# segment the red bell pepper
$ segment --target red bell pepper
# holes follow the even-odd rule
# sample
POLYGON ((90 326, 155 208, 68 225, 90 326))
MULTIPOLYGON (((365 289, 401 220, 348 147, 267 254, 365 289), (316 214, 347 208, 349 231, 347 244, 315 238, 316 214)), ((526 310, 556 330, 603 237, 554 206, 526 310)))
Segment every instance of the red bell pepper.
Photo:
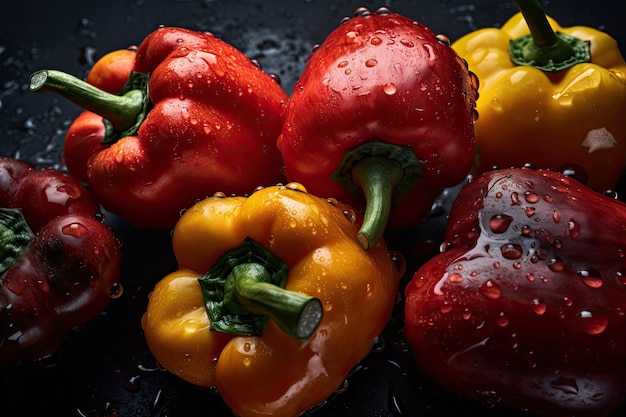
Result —
POLYGON ((626 204, 594 191, 576 180, 554 171, 521 168, 491 171, 475 178, 461 190, 451 209, 442 252, 421 266, 406 288, 405 334, 417 361, 425 371, 444 386, 460 394, 483 401, 521 409, 543 416, 607 416, 624 402, 626 395, 626 283, 625 267, 626 204))
MULTIPOLYGON (((102 116, 90 111, 83 111, 74 121, 66 133, 62 159, 68 171, 72 176, 85 183, 89 183, 88 168, 88 162, 91 156, 109 147, 109 145, 103 142, 107 132, 102 116)), ((115 94, 123 89, 135 64, 136 48, 116 50, 108 53, 96 61, 86 77, 88 83, 108 93, 115 94)))
POLYGON ((311 55, 285 109, 283 129, 278 142, 289 180, 303 183, 311 193, 336 198, 365 211, 364 223, 356 238, 366 249, 375 244, 387 226, 403 228, 417 225, 428 213, 436 197, 443 188, 460 183, 467 175, 473 163, 475 152, 473 123, 477 116, 475 109, 478 81, 467 69, 467 65, 450 47, 448 39, 442 35, 436 35, 424 25, 382 8, 373 13, 365 8, 358 8, 352 18, 344 20, 311 55))
POLYGON ((118 290, 121 257, 119 244, 113 231, 105 224, 98 204, 91 194, 75 179, 66 174, 51 168, 38 170, 26 163, 12 158, 0 157, 0 246, 2 253, 0 268, 0 362, 40 359, 55 352, 71 329, 92 319, 103 311, 118 290))
POLYGON ((172 228, 182 212, 197 200, 219 191, 228 194, 244 194, 261 185, 271 185, 284 180, 281 157, 275 143, 282 127, 280 113, 287 96, 278 82, 236 48, 209 34, 176 27, 163 27, 149 34, 138 47, 136 54, 128 51, 104 57, 110 65, 96 64, 87 79, 95 86, 58 71, 46 70, 37 72, 31 76, 31 91, 56 91, 86 109, 68 129, 63 151, 69 173, 89 183, 94 193, 106 209, 138 227, 172 228), (128 81, 121 91, 112 93, 119 84, 120 74, 130 67, 133 71, 124 76, 128 81))

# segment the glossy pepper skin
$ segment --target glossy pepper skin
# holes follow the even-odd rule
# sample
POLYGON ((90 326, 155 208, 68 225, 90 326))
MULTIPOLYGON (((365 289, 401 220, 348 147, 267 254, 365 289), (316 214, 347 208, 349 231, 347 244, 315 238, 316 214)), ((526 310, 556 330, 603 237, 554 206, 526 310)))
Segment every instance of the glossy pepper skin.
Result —
MULTIPOLYGON (((88 173, 89 161, 92 156, 109 147, 103 140, 107 134, 102 115, 89 111, 83 111, 72 123, 66 133, 62 156, 63 162, 71 175, 82 182, 89 183, 90 179, 88 173)), ((129 48, 112 51, 106 54, 94 63, 86 78, 86 82, 108 93, 117 94, 124 87, 135 64, 136 54, 136 48, 129 48)))
POLYGON ((301 182, 314 194, 334 197, 365 211, 364 227, 359 231, 359 239, 364 247, 375 243, 387 225, 396 228, 406 228, 417 225, 429 212, 434 200, 442 188, 458 184, 466 177, 473 163, 475 146, 473 129, 477 81, 454 51, 445 36, 435 34, 422 24, 384 8, 373 12, 359 7, 352 18, 344 20, 311 55, 285 109, 283 129, 277 144, 282 154, 288 180, 301 182))
MULTIPOLYGON (((551 17, 545 17, 542 10, 534 10, 533 14, 517 13, 500 28, 484 28, 461 37, 452 46, 468 63, 470 68, 480 79, 478 110, 480 116, 475 125, 479 165, 478 172, 483 172, 495 166, 502 168, 517 167, 530 163, 539 168, 575 171, 579 180, 599 192, 614 189, 623 172, 626 161, 626 65, 615 39, 600 30, 584 26, 562 27, 551 17), (538 35, 547 35, 553 31, 577 38, 589 44, 590 61, 574 63, 564 69, 552 70, 513 63, 509 50, 510 42, 530 34, 528 19, 536 26, 542 23, 542 19, 548 19, 538 35)), ((542 37, 537 37, 538 49, 549 50, 556 42, 545 42, 542 37)), ((552 59, 554 52, 545 52, 545 59, 552 59)))
POLYGON ((77 326, 85 323, 104 311, 118 287, 121 259, 119 244, 113 231, 103 223, 98 204, 81 183, 66 174, 51 168, 38 170, 26 163, 12 158, 2 157, 0 161, 0 244, 3 252, 0 280, 0 363, 40 359, 56 352, 69 332, 77 326))
POLYGON ((301 184, 291 183, 285 186, 273 186, 258 190, 248 197, 214 196, 199 202, 184 213, 174 229, 173 246, 180 268, 159 282, 151 294, 142 323, 148 345, 158 362, 182 379, 199 386, 215 386, 235 414, 242 417, 270 415, 278 417, 296 416, 321 403, 340 386, 350 370, 370 351, 372 343, 387 323, 395 303, 400 278, 404 270, 403 258, 390 252, 382 241, 367 252, 353 238, 362 217, 348 206, 307 193, 301 184), (291 337, 272 318, 260 335, 233 334, 212 329, 199 278, 214 266, 219 258, 236 247, 246 238, 252 239, 281 259, 288 268, 285 290, 308 295, 318 299, 324 314, 314 332, 302 341, 291 337))
POLYGON ((442 252, 420 267, 406 288, 405 335, 419 365, 438 382, 457 393, 483 401, 521 409, 543 416, 607 416, 624 402, 626 391, 626 337, 624 259, 626 228, 626 204, 592 190, 574 179, 553 171, 523 168, 491 171, 476 177, 461 190, 451 209, 442 252))
POLYGON ((122 50, 103 57, 94 67, 85 84, 71 76, 55 71, 39 71, 31 76, 31 90, 41 92, 52 91, 62 94, 86 109, 68 129, 64 149, 64 157, 70 173, 88 183, 99 200, 106 209, 138 227, 172 228, 182 212, 197 200, 221 191, 231 194, 241 194, 260 185, 274 184, 283 181, 281 156, 275 144, 281 128, 280 112, 288 96, 276 80, 234 47, 208 33, 202 33, 182 28, 162 27, 146 36, 135 52, 122 50), (121 91, 117 92, 121 79, 130 81, 121 91))

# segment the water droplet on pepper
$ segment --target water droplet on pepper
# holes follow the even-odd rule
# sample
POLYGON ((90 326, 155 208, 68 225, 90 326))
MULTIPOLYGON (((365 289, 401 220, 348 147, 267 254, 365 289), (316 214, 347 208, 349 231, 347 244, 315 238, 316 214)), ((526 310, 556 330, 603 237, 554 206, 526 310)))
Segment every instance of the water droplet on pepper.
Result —
POLYGON ((546 312, 547 308, 547 304, 544 302, 538 299, 533 299, 532 302, 532 308, 535 313, 539 315, 543 315, 546 312))
POLYGON ((539 201, 539 197, 537 193, 529 191, 527 191, 524 193, 524 197, 527 202, 531 203, 535 203, 539 201))
POLYGON ((383 92, 388 95, 392 95, 396 93, 397 89, 396 85, 392 83, 388 83, 383 86, 383 92))
POLYGON ((377 61, 376 59, 369 59, 365 61, 365 66, 370 68, 376 66, 378 62, 377 61))
POLYGON ((518 244, 508 243, 506 244, 501 246, 501 252, 503 257, 507 259, 518 259, 522 256, 523 252, 523 251, 522 247, 518 244))
POLYGON ((574 239, 578 238, 580 234, 580 224, 579 224, 573 220, 570 220, 568 224, 571 238, 574 239))
POLYGON ((491 280, 488 280, 479 287, 479 292, 487 298, 495 300, 499 299, 501 296, 501 290, 500 286, 491 280))
POLYGON ((510 216, 502 214, 492 216, 489 222, 489 226, 492 232, 498 234, 505 233, 508 228, 513 220, 514 219, 510 216))
POLYGON ((593 269, 585 270, 577 271, 577 274, 583 283, 590 288, 598 288, 602 287, 603 283, 602 278, 598 270, 593 269))
POLYGON ((601 334, 606 328, 608 324, 608 319, 603 316, 595 315, 591 312, 586 310, 581 312, 576 316, 581 320, 580 325, 582 330, 587 333, 593 335, 601 334))
POLYGON ((83 236, 88 233, 88 228, 84 225, 80 223, 75 222, 69 224, 62 227, 62 233, 66 235, 76 237, 74 238, 79 238, 83 236))

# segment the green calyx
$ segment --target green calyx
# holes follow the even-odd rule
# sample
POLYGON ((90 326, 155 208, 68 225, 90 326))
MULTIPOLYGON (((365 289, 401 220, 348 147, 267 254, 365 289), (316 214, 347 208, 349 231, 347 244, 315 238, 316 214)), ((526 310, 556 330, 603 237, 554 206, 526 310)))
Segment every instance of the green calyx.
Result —
POLYGON ((147 74, 132 71, 126 84, 118 94, 111 94, 100 89, 67 73, 55 70, 41 70, 31 74, 29 87, 32 92, 53 92, 61 95, 84 109, 103 116, 106 132, 103 144, 111 144, 123 137, 135 134, 146 116, 150 104, 147 92, 149 78, 147 74))
POLYGON ((531 66, 547 72, 557 72, 571 67, 577 64, 591 61, 590 42, 558 32, 554 32, 538 0, 513 0, 524 17, 531 33, 511 41, 509 45, 509 52, 511 60, 517 65, 524 66, 531 66))
POLYGON ((363 223, 356 237, 360 245, 367 250, 374 246, 382 236, 386 227, 391 208, 404 198, 413 187, 423 176, 418 159, 410 147, 392 144, 376 140, 362 144, 346 153, 341 163, 332 175, 332 179, 339 183, 354 199, 365 198, 366 204, 363 223))
POLYGON ((238 335, 261 335, 270 318, 287 334, 299 341, 306 341, 313 333, 321 321, 323 314, 322 304, 319 299, 297 292, 284 289, 288 276, 288 266, 269 250, 254 240, 246 238, 241 244, 222 255, 214 264, 199 280, 203 293, 207 312, 211 322, 211 329, 238 335))
POLYGON ((21 209, 0 208, 0 275, 4 274, 14 263, 19 256, 26 248, 30 242, 34 238, 34 234, 28 225, 24 217, 21 209))

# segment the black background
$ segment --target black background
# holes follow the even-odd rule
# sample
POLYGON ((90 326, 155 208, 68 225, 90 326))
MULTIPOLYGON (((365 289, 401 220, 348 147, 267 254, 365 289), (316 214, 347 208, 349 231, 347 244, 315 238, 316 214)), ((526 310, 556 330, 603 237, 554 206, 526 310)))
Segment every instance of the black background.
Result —
MULTIPOLYGON (((29 74, 40 69, 59 69, 83 78, 96 59, 112 50, 139 44, 144 37, 160 25, 184 27, 211 32, 259 61, 265 70, 278 75, 289 94, 313 46, 322 42, 325 36, 360 5, 374 10, 382 6, 418 20, 454 41, 466 33, 487 26, 499 26, 517 11, 512 2, 494 0, 368 1, 275 0, 271 1, 205 0, 17 1, 0 7, 0 154, 20 158, 38 167, 52 166, 61 169, 60 156, 65 130, 81 110, 57 95, 28 92, 29 74)), ((109 214, 107 220, 123 241, 122 283, 124 291, 101 316, 71 333, 59 352, 44 363, 23 363, 0 366, 0 415, 9 416, 29 414, 72 416, 211 417, 232 415, 214 391, 194 387, 158 369, 145 345, 139 321, 147 303, 147 294, 158 280, 177 267, 171 251, 169 231, 137 230, 109 214)), ((477 413, 484 416, 521 416, 525 414, 468 401, 440 388, 416 368, 399 334, 402 326, 401 304, 375 349, 355 369, 339 392, 317 409, 306 413, 312 417, 333 416, 385 417, 446 416, 477 413)), ((617 39, 624 55, 626 31, 622 1, 543 1, 545 10, 563 26, 582 25, 601 29, 617 39)), ((392 243, 407 255, 409 266, 407 280, 417 266, 437 251, 445 221, 445 210, 437 210, 419 227, 392 243)), ((440 205, 444 209, 455 194, 443 194, 440 205)))

